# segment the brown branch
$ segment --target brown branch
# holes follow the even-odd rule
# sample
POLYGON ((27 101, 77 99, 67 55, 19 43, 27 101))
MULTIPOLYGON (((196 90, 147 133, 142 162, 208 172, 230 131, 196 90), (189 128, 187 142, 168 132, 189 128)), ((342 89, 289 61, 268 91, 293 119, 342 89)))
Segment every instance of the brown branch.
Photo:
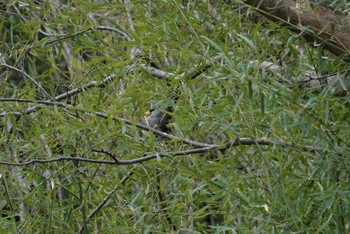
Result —
POLYGON ((112 165, 131 165, 145 162, 154 159, 158 157, 163 158, 168 157, 183 156, 187 155, 205 153, 210 151, 219 150, 223 150, 231 148, 235 146, 242 145, 262 145, 264 146, 273 145, 273 144, 282 146, 284 148, 288 148, 310 152, 315 152, 319 153, 323 152, 322 148, 310 146, 293 146, 292 144, 278 143, 274 143, 270 141, 264 139, 244 138, 238 138, 232 141, 231 141, 224 146, 220 146, 215 144, 209 145, 206 147, 199 148, 181 151, 176 152, 162 153, 158 153, 137 158, 133 159, 127 160, 118 159, 115 154, 109 152, 104 150, 91 150, 94 152, 105 154, 111 157, 114 161, 108 160, 101 160, 84 158, 80 157, 62 156, 56 158, 48 159, 34 159, 24 162, 17 163, 11 162, 0 162, 0 165, 19 166, 24 166, 37 163, 50 163, 60 161, 75 161, 92 163, 112 165))
MULTIPOLYGON (((148 161, 152 159, 157 159, 155 158, 159 157, 182 156, 191 154, 195 154, 202 153, 218 148, 219 146, 214 145, 204 148, 200 148, 196 149, 181 151, 173 153, 159 153, 146 156, 138 158, 127 160, 123 160, 119 159, 111 161, 112 160, 101 160, 85 158, 80 157, 64 156, 60 156, 55 158, 49 159, 34 159, 24 162, 17 163, 13 162, 0 162, 0 165, 17 166, 24 166, 32 164, 40 163, 41 164, 46 163, 50 163, 60 161, 75 161, 92 163, 112 165, 129 165, 141 163, 148 161)), ((99 151, 95 150, 95 152, 98 152, 110 155, 107 151, 99 151)))
POLYGON ((313 46, 315 42, 323 44, 325 49, 338 56, 341 55, 345 55, 344 60, 350 63, 350 19, 346 17, 346 16, 327 7, 322 5, 312 5, 310 1, 305 0, 301 1, 285 0, 268 0, 264 1, 258 0, 245 0, 244 3, 253 6, 260 13, 271 20, 280 24, 297 33, 302 33, 303 37, 313 46))

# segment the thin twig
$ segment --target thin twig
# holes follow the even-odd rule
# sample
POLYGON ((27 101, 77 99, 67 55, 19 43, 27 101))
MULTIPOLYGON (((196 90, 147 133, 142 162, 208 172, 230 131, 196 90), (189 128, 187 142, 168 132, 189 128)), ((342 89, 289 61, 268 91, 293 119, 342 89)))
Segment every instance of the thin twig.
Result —
MULTIPOLYGON (((87 218, 86 222, 89 222, 104 206, 116 191, 119 189, 120 185, 124 185, 126 182, 134 173, 133 171, 129 171, 126 176, 124 176, 120 182, 120 184, 118 184, 114 187, 112 191, 108 193, 108 195, 98 204, 96 208, 92 211, 91 212, 87 218)), ((84 229, 84 226, 82 226, 77 233, 83 233, 84 229)))
POLYGON ((24 71, 10 65, 4 63, 0 63, 0 66, 2 66, 18 72, 20 73, 27 78, 36 86, 51 100, 55 100, 51 96, 37 81, 24 71))
POLYGON ((95 28, 91 28, 83 31, 68 35, 63 35, 59 36, 59 38, 49 41, 48 41, 43 45, 47 46, 64 40, 78 36, 86 33, 90 33, 96 30, 102 30, 115 32, 119 34, 125 38, 129 41, 134 41, 134 39, 127 34, 127 33, 120 29, 110 27, 106 26, 97 26, 95 30, 95 28))

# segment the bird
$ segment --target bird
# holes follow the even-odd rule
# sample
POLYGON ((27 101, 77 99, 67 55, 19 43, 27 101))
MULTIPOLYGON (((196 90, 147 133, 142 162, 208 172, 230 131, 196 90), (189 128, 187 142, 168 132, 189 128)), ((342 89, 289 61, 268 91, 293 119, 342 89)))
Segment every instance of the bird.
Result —
POLYGON ((171 131, 170 130, 169 126, 171 117, 167 112, 170 110, 152 109, 150 111, 146 112, 146 114, 144 118, 145 119, 145 123, 149 126, 164 132, 168 133, 171 131))

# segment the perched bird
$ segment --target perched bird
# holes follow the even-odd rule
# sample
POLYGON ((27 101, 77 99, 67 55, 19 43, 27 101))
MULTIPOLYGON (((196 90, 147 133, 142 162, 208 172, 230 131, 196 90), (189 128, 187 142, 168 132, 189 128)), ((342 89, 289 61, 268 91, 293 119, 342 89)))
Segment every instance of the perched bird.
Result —
POLYGON ((170 122, 171 116, 165 111, 157 109, 152 109, 148 112, 146 112, 145 121, 148 126, 155 128, 161 131, 169 133, 170 131, 169 126, 168 126, 170 122))

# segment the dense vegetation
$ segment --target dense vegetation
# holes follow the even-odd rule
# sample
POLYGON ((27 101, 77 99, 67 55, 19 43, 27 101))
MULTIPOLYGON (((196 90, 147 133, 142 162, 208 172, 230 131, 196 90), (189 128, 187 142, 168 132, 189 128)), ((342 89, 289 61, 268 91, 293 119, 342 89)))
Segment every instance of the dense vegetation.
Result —
MULTIPOLYGON (((209 1, 78 1, 9 1, 0 5, 0 97, 1 120, 0 151, 0 211, 0 233, 55 233, 64 229, 66 233, 134 233, 193 232, 272 233, 276 232, 345 233, 350 230, 349 149, 349 98, 344 84, 341 96, 322 80, 318 90, 303 85, 312 73, 321 78, 333 73, 341 81, 348 71, 348 64, 318 46, 312 47, 301 37, 257 15, 253 9, 241 2, 209 1), (145 125, 144 114, 151 109, 169 109, 171 133, 159 137, 160 132, 145 125)), ((328 4, 348 14, 347 1, 315 1, 319 4, 328 4)))

